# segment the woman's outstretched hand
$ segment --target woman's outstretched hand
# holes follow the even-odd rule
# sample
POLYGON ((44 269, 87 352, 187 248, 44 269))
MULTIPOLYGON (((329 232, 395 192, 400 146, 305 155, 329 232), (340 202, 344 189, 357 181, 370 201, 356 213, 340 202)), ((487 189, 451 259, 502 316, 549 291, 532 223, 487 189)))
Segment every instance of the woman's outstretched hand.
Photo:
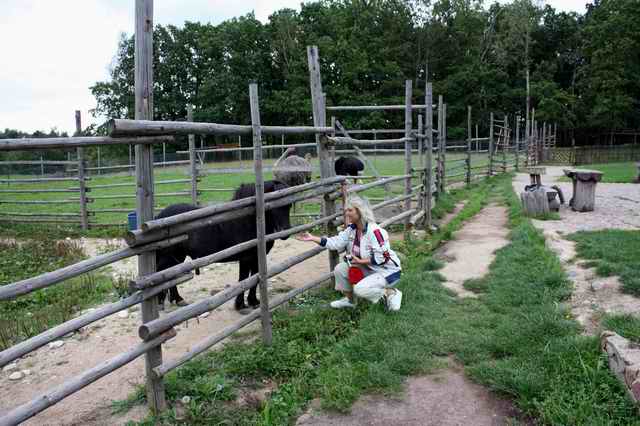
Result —
POLYGON ((297 236, 297 239, 301 241, 315 241, 315 237, 308 232, 303 232, 297 236))

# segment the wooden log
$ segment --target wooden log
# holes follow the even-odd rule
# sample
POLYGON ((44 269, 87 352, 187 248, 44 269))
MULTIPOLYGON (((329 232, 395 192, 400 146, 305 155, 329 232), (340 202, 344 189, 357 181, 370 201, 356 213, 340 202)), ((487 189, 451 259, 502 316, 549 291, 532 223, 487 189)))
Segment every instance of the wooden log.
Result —
POLYGON ((597 183, 602 180, 603 173, 597 170, 575 169, 566 169, 562 172, 573 181, 573 196, 570 202, 572 209, 579 212, 587 212, 595 210, 595 194, 597 183))
MULTIPOLYGON (((0 165, 8 166, 15 165, 40 165, 38 166, 47 165, 54 165, 58 166, 67 165, 74 165, 77 163, 74 161, 58 160, 40 160, 36 161, 32 160, 16 160, 12 161, 1 161, 0 165)), ((13 141, 11 140, 19 141, 30 140, 25 138, 18 139, 0 139, 0 146, 7 141, 13 141)), ((67 140, 70 138, 58 138, 67 140)), ((37 140, 47 140, 45 139, 34 139, 37 140)))
MULTIPOLYGON (((0 179, 0 183, 12 184, 23 183, 32 183, 55 182, 64 182, 68 181, 77 182, 79 177, 66 177, 64 178, 38 178, 16 179, 0 179)), ((85 177, 84 180, 90 180, 90 177, 85 177)), ((0 162, 0 165, 2 165, 2 162, 0 162)))
MULTIPOLYGON (((238 208, 232 211, 228 211, 215 215, 211 215, 195 219, 182 223, 149 231, 138 230, 134 231, 130 231, 125 234, 125 241, 131 246, 136 246, 182 234, 197 230, 202 227, 224 222, 253 214, 256 211, 254 206, 238 208)), ((317 188, 308 193, 296 194, 274 200, 266 203, 265 208, 268 210, 330 193, 336 190, 332 187, 327 188, 317 188)))
POLYGON ((79 200, 69 199, 64 200, 48 200, 44 201, 36 200, 0 200, 0 204, 75 204, 79 200))
POLYGON ((177 335, 176 331, 172 329, 147 342, 140 343, 130 350, 101 363, 94 367, 65 382, 52 390, 39 395, 30 401, 12 410, 0 419, 2 426, 17 425, 34 416, 49 407, 56 404, 70 395, 82 389, 101 378, 129 363, 143 354, 147 354, 155 348, 159 347, 163 343, 177 335))
MULTIPOLYGON (((91 185, 90 189, 106 189, 124 187, 135 187, 137 183, 133 182, 125 182, 127 183, 107 184, 95 185, 91 185)), ((188 183, 192 181, 189 179, 173 179, 175 180, 155 181, 153 185, 177 184, 178 183, 188 183)), ((80 189, 78 188, 72 188, 75 189, 80 189)))
MULTIPOLYGON (((77 151, 78 169, 77 169, 79 185, 79 198, 81 222, 81 226, 84 231, 88 230, 88 222, 89 224, 87 209, 87 199, 86 195, 87 191, 85 176, 86 174, 85 167, 84 148, 78 146, 77 151)), ((81 112, 77 109, 75 112, 76 132, 76 136, 82 136, 81 112)))
MULTIPOLYGON (((175 325, 206 312, 213 310, 242 292, 247 290, 258 283, 258 275, 256 274, 220 292, 215 295, 176 310, 167 314, 163 317, 147 323, 139 327, 139 335, 142 339, 147 340, 156 336, 175 325)), ((268 278, 283 272, 300 263, 323 252, 325 247, 316 247, 312 249, 290 258, 279 264, 270 267, 267 274, 268 278)))
MULTIPOLYGON (((242 199, 216 205, 203 207, 189 212, 161 219, 156 219, 143 223, 142 228, 145 231, 155 230, 165 228, 222 213, 253 205, 255 204, 255 197, 248 197, 242 199)), ((312 190, 318 187, 332 185, 344 181, 345 177, 334 177, 318 181, 265 194, 265 201, 272 201, 302 192, 312 190)))
MULTIPOLYGON (((246 147, 242 148, 210 148, 196 149, 196 153, 215 153, 232 152, 253 151, 254 147, 246 147)), ((270 145, 263 145, 261 149, 265 150, 291 148, 316 147, 316 143, 300 143, 298 144, 292 144, 270 145)), ((177 154, 188 154, 190 151, 176 151, 177 154)))
MULTIPOLYGON (((352 106, 330 106, 325 109, 328 111, 372 111, 395 110, 405 110, 407 106, 406 105, 374 105, 352 106)), ((428 105, 415 104, 417 105, 410 105, 411 108, 415 110, 426 109, 428 105)), ((401 133, 405 132, 405 130, 402 130, 396 133, 401 133)))
POLYGON ((115 262, 141 253, 150 252, 160 249, 165 248, 186 240, 188 236, 181 236, 135 248, 126 248, 94 257, 54 271, 46 273, 10 284, 0 286, 0 300, 10 300, 22 295, 41 289, 78 276, 91 271, 115 262))
POLYGON ((94 310, 58 325, 0 352, 0 368, 21 357, 51 342, 79 329, 106 317, 140 303, 144 300, 154 297, 161 292, 170 288, 188 281, 193 278, 193 274, 187 274, 157 286, 143 291, 139 291, 127 297, 116 302, 104 305, 94 310))
POLYGON ((521 201, 526 215, 531 217, 535 217, 550 213, 549 203, 547 195, 547 191, 543 188, 538 188, 532 191, 525 191, 520 194, 521 201))
MULTIPOLYGON (((260 311, 256 310, 243 318, 211 336, 206 338, 192 347, 187 352, 175 359, 167 362, 154 370, 159 377, 163 376, 174 369, 182 365, 210 348, 257 319, 260 318, 260 311)), ((333 277, 333 272, 329 272, 301 287, 292 290, 272 300, 269 305, 272 312, 276 308, 289 301, 301 294, 325 283, 333 277)))
POLYGON ((410 218, 411 216, 417 212, 417 209, 411 209, 413 210, 406 211, 402 213, 387 219, 379 224, 380 227, 384 228, 390 225, 403 220, 408 217, 410 218))
MULTIPOLYGON (((93 196, 90 198, 96 200, 101 199, 120 199, 135 198, 138 196, 135 194, 120 194, 116 195, 107 195, 93 196)), ((190 192, 186 191, 180 191, 182 192, 163 193, 153 194, 157 198, 164 197, 190 196, 190 192)), ((78 200, 78 198, 70 198, 73 200, 78 200)))
POLYGON ((466 184, 470 186, 471 180, 471 157, 472 145, 471 141, 472 137, 472 107, 468 105, 467 124, 467 146, 466 169, 467 169, 466 176, 466 184))
POLYGON ((425 131, 426 135, 425 168, 426 170, 424 182, 425 186, 423 206, 425 211, 425 228, 430 231, 432 224, 432 217, 431 213, 432 209, 432 199, 433 193, 431 189, 433 186, 433 130, 433 109, 432 105, 433 90, 432 83, 426 82, 425 101, 425 105, 427 105, 426 114, 426 122, 425 131))
MULTIPOLYGON (((146 145, 157 144, 165 142, 170 143, 174 141, 173 136, 151 137, 138 137, 116 138, 100 136, 94 137, 84 137, 35 138, 0 139, 0 151, 27 151, 36 150, 67 149, 81 147, 93 147, 103 145, 113 145, 146 144, 146 145)), ((76 161, 45 161, 44 165, 76 165, 76 161)), ((13 161, 12 164, 29 164, 40 165, 40 162, 13 161)))
POLYGON ((7 217, 0 217, 0 222, 7 223, 32 223, 63 224, 69 224, 80 225, 80 219, 73 220, 57 219, 49 219, 45 218, 31 219, 11 218, 7 217))
MULTIPOLYGON (((327 121, 326 116, 326 100, 323 93, 318 46, 307 46, 307 62, 309 74, 310 89, 314 126, 326 126, 327 121)), ((325 179, 335 176, 335 171, 333 157, 326 139, 317 134, 316 139, 318 157, 320 164, 320 173, 322 178, 325 179)), ((335 201, 329 197, 324 197, 322 203, 322 216, 328 216, 336 213, 335 201)), ((333 251, 329 251, 328 257, 329 261, 329 269, 333 270, 339 261, 337 253, 333 251)), ((330 236, 337 234, 337 230, 330 222, 325 227, 325 233, 330 236)), ((330 135, 335 136, 335 130, 333 126, 330 135)))
POLYGON ((255 210, 256 224, 258 267, 260 299, 260 307, 262 328, 263 342, 266 346, 272 345, 272 328, 271 315, 269 309, 267 267, 267 261, 265 213, 264 180, 262 166, 262 142, 260 113, 259 109, 258 88, 257 84, 253 83, 249 85, 250 109, 253 134, 254 156, 255 190, 256 197, 255 210))
MULTIPOLYGON (((412 144, 414 139, 411 137, 413 124, 412 121, 412 105, 413 89, 412 80, 405 80, 405 154, 404 169, 406 177, 404 183, 404 191, 405 195, 411 194, 412 176, 411 178, 412 160, 412 152, 411 154, 412 144)), ((404 203, 404 210, 409 212, 412 208, 411 198, 407 198, 404 203)), ((410 217, 407 216, 404 223, 405 233, 409 231, 411 226, 410 217)))
MULTIPOLYGON (((209 135, 251 135, 253 126, 247 125, 168 121, 112 119, 107 124, 108 134, 113 137, 133 136, 168 135, 186 135, 190 134, 209 135)), ((267 135, 282 135, 330 133, 333 129, 329 127, 321 126, 261 126, 261 132, 267 135)))
POLYGON ((0 216, 5 216, 28 217, 70 217, 81 218, 79 213, 36 213, 12 212, 8 212, 4 211, 0 212, 0 216))
POLYGON ((26 194, 49 193, 61 193, 78 192, 78 189, 65 188, 63 189, 12 189, 6 190, 0 189, 0 193, 9 194, 26 194))
POLYGON ((371 140, 357 139, 346 137, 327 137, 328 141, 337 145, 350 145, 371 146, 389 144, 406 144, 408 140, 410 143, 416 139, 410 135, 402 138, 390 139, 377 139, 371 140))
MULTIPOLYGON (((366 184, 354 185, 348 188, 347 193, 355 193, 360 192, 379 186, 383 186, 393 182, 404 180, 413 176, 409 173, 408 175, 394 176, 395 177, 386 178, 373 182, 368 183, 366 184)), ((340 191, 332 193, 328 197, 329 199, 334 200, 342 196, 340 191)))
MULTIPOLYGON (((134 69, 135 97, 135 120, 153 120, 153 0, 136 0, 135 7, 135 65, 134 69)), ((145 222, 153 219, 154 211, 154 194, 153 151, 151 145, 136 145, 135 150, 136 177, 137 189, 136 205, 138 228, 145 222)), ((158 345, 148 350, 145 355, 146 390, 147 400, 150 410, 154 414, 158 414, 166 409, 165 389, 163 381, 155 376, 153 369, 162 364, 162 347, 158 345)), ((152 252, 146 252, 138 255, 138 273, 141 278, 156 271, 156 254, 152 252)), ((141 303, 142 324, 158 319, 159 315, 157 300, 146 300, 141 303)))

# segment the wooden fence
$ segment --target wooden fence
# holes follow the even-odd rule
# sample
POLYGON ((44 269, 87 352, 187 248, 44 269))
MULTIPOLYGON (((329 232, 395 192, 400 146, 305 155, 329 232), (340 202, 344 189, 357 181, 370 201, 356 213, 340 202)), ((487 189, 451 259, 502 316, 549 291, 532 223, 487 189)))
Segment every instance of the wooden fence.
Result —
MULTIPOLYGON (((266 257, 266 243, 320 226, 332 235, 341 222, 342 212, 336 210, 335 201, 365 190, 398 181, 404 181, 405 190, 403 195, 373 206, 376 210, 392 203, 404 203, 404 212, 385 221, 384 226, 403 221, 407 228, 425 206, 413 207, 412 198, 425 199, 424 185, 412 186, 411 178, 417 174, 422 181, 426 180, 424 170, 412 170, 410 156, 405 163, 405 174, 344 188, 345 177, 334 176, 331 150, 346 143, 335 137, 335 128, 327 127, 317 47, 310 47, 308 53, 314 121, 314 126, 285 127, 261 125, 257 85, 249 85, 252 125, 248 126, 207 123, 151 121, 153 108, 152 87, 152 0, 136 0, 135 52, 136 56, 135 79, 136 109, 135 120, 112 120, 108 137, 93 138, 45 139, 36 141, 6 140, 0 142, 0 151, 32 149, 57 149, 71 146, 81 149, 91 146, 127 143, 135 146, 138 228, 126 235, 127 248, 91 258, 64 268, 0 287, 0 301, 7 301, 49 287, 125 258, 138 255, 138 277, 130 283, 131 296, 75 318, 0 352, 1 367, 71 332, 136 304, 142 304, 142 323, 138 331, 142 341, 126 352, 112 358, 17 407, 0 418, 0 425, 14 425, 26 420, 140 356, 145 355, 148 404, 153 412, 162 412, 166 407, 163 376, 253 321, 261 319, 264 343, 271 344, 271 311, 302 292, 322 284, 332 277, 330 270, 320 278, 273 300, 268 299, 267 291, 268 279, 324 251, 324 247, 317 247, 274 265, 268 265, 266 257), (251 134, 253 138, 256 195, 162 219, 153 218, 155 192, 151 145, 170 141, 177 134, 251 134), (263 193, 262 134, 315 134, 320 162, 320 180, 270 193, 263 193), (183 284, 191 279, 193 271, 253 247, 258 247, 259 269, 258 274, 230 286, 224 291, 181 308, 160 318, 155 295, 171 286, 183 284), (188 231, 254 214, 258 225, 256 238, 204 257, 192 260, 162 271, 155 271, 155 251, 188 239, 188 231), (175 325, 217 308, 254 285, 260 286, 261 309, 197 344, 189 352, 170 360, 164 360, 161 348, 163 343, 176 336, 175 325), (265 211, 318 196, 323 197, 322 218, 265 236, 265 211)), ((405 150, 415 138, 411 129, 411 81, 406 82, 406 121, 405 150)), ((430 149, 430 131, 425 141, 430 149)), ((80 162, 79 174, 82 178, 83 166, 80 162)), ((336 254, 332 254, 331 265, 335 263, 336 254)))
POLYGON ((544 151, 543 162, 549 164, 565 164, 577 166, 581 165, 640 161, 640 145, 616 145, 612 146, 587 146, 564 148, 551 148, 544 151))
MULTIPOLYGON (((470 183, 475 177, 495 174, 494 154, 503 152, 494 150, 493 127, 498 124, 492 121, 487 164, 473 165, 471 154, 472 139, 470 123, 466 143, 448 144, 446 138, 446 104, 440 95, 437 106, 437 129, 433 129, 432 85, 426 84, 425 103, 414 105, 412 80, 405 81, 405 104, 383 107, 405 112, 404 136, 393 139, 356 139, 333 118, 333 126, 327 126, 327 111, 349 110, 363 107, 325 107, 317 46, 307 49, 314 126, 285 127, 261 125, 257 84, 249 85, 251 125, 237 125, 210 123, 152 121, 153 102, 152 57, 153 0, 136 0, 135 58, 135 120, 110 120, 110 136, 0 141, 0 151, 78 148, 78 186, 71 192, 85 194, 89 192, 83 162, 83 148, 100 145, 127 144, 135 146, 136 194, 138 229, 127 233, 125 239, 128 247, 79 262, 61 269, 0 287, 0 301, 7 301, 49 287, 128 257, 138 256, 138 277, 130 283, 131 295, 68 321, 0 352, 0 368, 71 332, 136 304, 141 304, 142 320, 138 333, 142 340, 126 352, 111 358, 12 410, 0 418, 0 425, 15 425, 30 418, 140 356, 145 355, 147 399, 151 411, 157 413, 166 410, 163 376, 254 321, 261 319, 263 342, 270 346, 272 338, 271 311, 305 291, 321 285, 332 277, 332 271, 338 260, 336 252, 330 252, 328 271, 316 280, 269 301, 267 291, 268 279, 323 252, 326 248, 316 247, 276 264, 268 264, 266 254, 266 243, 321 226, 327 234, 333 235, 344 220, 342 211, 335 206, 338 199, 344 202, 352 194, 398 182, 403 184, 403 193, 374 205, 374 211, 393 204, 402 205, 402 212, 383 221, 382 227, 403 222, 406 231, 414 224, 431 225, 432 197, 443 193, 449 183, 470 183), (171 142, 174 135, 189 135, 190 153, 195 150, 194 135, 252 135, 256 196, 206 207, 163 219, 153 219, 154 199, 164 194, 155 192, 156 185, 167 182, 154 182, 152 145, 171 142), (264 192, 262 151, 263 134, 282 135, 314 135, 320 166, 320 180, 268 193, 264 192), (193 277, 193 271, 255 247, 259 256, 259 272, 242 281, 231 284, 223 291, 159 317, 156 295, 172 286, 184 284, 193 277), (207 256, 191 260, 161 271, 156 271, 155 252, 185 240, 191 231, 246 216, 256 216, 257 231, 255 238, 207 256), (217 308, 256 284, 260 290, 261 308, 193 346, 190 351, 171 359, 164 359, 162 344, 178 334, 174 326, 217 308), (390 177, 375 176, 375 181, 349 186, 344 185, 348 178, 334 174, 334 157, 341 147, 371 147, 379 144, 398 144, 405 148, 404 174, 390 177), (322 215, 315 220, 267 235, 265 228, 265 212, 271 209, 322 196, 322 215), (447 153, 460 151, 466 158, 447 160, 447 153), (413 127, 413 110, 419 110, 417 132, 413 127), (412 164, 412 152, 417 147, 420 164, 412 164)), ((190 197, 196 197, 195 155, 189 159, 191 191, 187 191, 190 197)), ((511 165, 504 155, 501 165, 502 171, 508 171, 511 165)), ((503 150, 512 149, 506 135, 503 150)), ((370 110, 384 108, 379 106, 367 106, 370 110)))

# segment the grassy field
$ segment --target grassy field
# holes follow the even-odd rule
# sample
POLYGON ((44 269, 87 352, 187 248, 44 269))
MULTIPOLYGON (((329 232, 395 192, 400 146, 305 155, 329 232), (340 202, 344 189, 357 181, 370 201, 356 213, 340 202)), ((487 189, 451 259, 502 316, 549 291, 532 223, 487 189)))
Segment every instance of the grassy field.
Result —
MULTIPOLYGON (((602 171, 604 174, 602 180, 605 183, 632 183, 638 176, 638 169, 635 162, 626 162, 624 163, 617 163, 597 164, 578 166, 577 168, 602 171)), ((563 181, 569 181, 569 178, 562 178, 563 181)))
MULTIPOLYGON (((93 236, 118 236, 124 231, 127 220, 127 212, 108 213, 96 213, 89 221, 101 224, 123 224, 116 228, 94 228, 85 233, 81 232, 78 226, 57 224, 33 225, 0 223, 0 235, 19 237, 26 237, 45 230, 49 235, 70 236, 86 235, 93 236)), ((98 199, 89 204, 89 211, 101 209, 124 209, 135 211, 134 185, 116 188, 94 188, 88 193, 88 197, 114 196, 123 195, 113 199, 98 199)), ((237 188, 241 183, 252 183, 255 179, 251 169, 245 173, 229 174, 212 173, 202 176, 198 185, 199 189, 237 188)), ((42 205, 0 204, 0 218, 10 216, 9 213, 79 213, 79 203, 42 205)), ((404 173, 404 157, 397 155, 369 155, 370 160, 381 175, 398 175, 404 173)), ((58 200, 78 197, 77 193, 63 193, 15 194, 1 194, 0 200, 20 200, 24 201, 41 200, 58 200)), ((135 183, 134 178, 127 173, 106 175, 92 175, 88 184, 89 188, 101 185, 135 183)), ((78 185, 72 182, 54 182, 31 184, 2 184, 2 189, 63 189, 78 185)), ((188 178, 188 169, 183 167, 156 168, 155 182, 188 178)), ((233 192, 204 192, 198 197, 202 204, 208 204, 230 200, 233 192)), ((466 154, 447 154, 447 174, 457 174, 463 171, 459 159, 466 158, 466 154)), ((156 194, 190 191, 190 183, 156 185, 156 194)), ((250 168, 253 164, 249 161, 219 163, 207 163, 206 169, 223 168, 250 168)), ((156 197, 157 208, 180 202, 190 202, 190 195, 184 196, 156 197)), ((319 213, 319 204, 309 201, 296 206, 296 213, 319 213)), ((488 162, 485 153, 472 156, 472 167, 485 167, 488 162)), ((385 196, 383 188, 375 188, 364 193, 366 197, 381 198, 385 196)), ((402 194, 402 181, 391 185, 393 194, 402 194)), ((417 167, 419 163, 418 155, 414 155, 413 164, 417 167)), ((274 160, 266 160, 265 166, 271 166, 274 160)), ((464 177, 460 175, 454 181, 463 181, 464 177)), ((267 173, 264 178, 271 179, 273 174, 267 173)), ((11 176, 15 179, 34 176, 11 176)), ((364 174, 371 175, 370 170, 365 170, 364 174)), ((473 171, 478 174, 485 173, 481 170, 473 171)), ((414 185, 419 184, 416 178, 414 185)))
MULTIPOLYGON (((504 177, 477 184, 470 190, 457 191, 447 202, 451 207, 458 199, 468 200, 457 218, 442 229, 433 238, 396 245, 404 253, 403 274, 399 287, 404 293, 403 308, 395 314, 385 313, 381 306, 361 304, 353 311, 326 310, 326 303, 336 295, 328 290, 303 295, 285 310, 277 311, 274 318, 274 345, 266 349, 258 339, 232 342, 189 363, 167 377, 167 392, 173 401, 188 395, 192 399, 179 416, 173 409, 159 419, 149 419, 141 424, 195 424, 276 425, 291 424, 303 411, 310 400, 319 398, 324 408, 345 411, 364 393, 392 394, 400 390, 404 378, 409 375, 427 373, 443 367, 442 357, 452 356, 464 365, 467 376, 513 401, 527 416, 542 424, 638 424, 637 410, 608 368, 596 337, 583 337, 577 323, 562 306, 572 291, 556 256, 546 247, 544 238, 523 215, 508 178, 504 177), (489 273, 475 289, 481 294, 478 299, 458 299, 440 284, 443 278, 436 272, 440 264, 429 255, 439 240, 448 238, 489 201, 505 203, 510 211, 511 243, 499 251, 489 273), (276 387, 264 403, 237 405, 235 397, 249 390, 263 387, 266 382, 276 387)), ((117 409, 124 410, 145 399, 141 389, 128 400, 117 403, 117 409)), ((609 321, 622 329, 625 322, 613 316, 609 321)), ((635 327, 627 326, 627 334, 640 330, 636 322, 635 327)))
POLYGON ((578 257, 588 260, 589 265, 596 268, 597 274, 601 276, 619 276, 622 283, 622 291, 640 297, 640 231, 608 230, 599 231, 579 232, 568 237, 577 243, 576 248, 578 257))

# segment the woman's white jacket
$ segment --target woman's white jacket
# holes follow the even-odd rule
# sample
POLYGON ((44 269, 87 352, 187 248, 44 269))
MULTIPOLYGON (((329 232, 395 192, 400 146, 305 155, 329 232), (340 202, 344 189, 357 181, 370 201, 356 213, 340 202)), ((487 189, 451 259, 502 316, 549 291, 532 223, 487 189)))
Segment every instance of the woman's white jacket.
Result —
MULTIPOLYGON (((369 223, 365 225, 360 243, 360 257, 363 258, 369 257, 370 261, 368 268, 383 275, 389 284, 394 284, 400 277, 401 269, 401 265, 399 257, 391 248, 387 232, 375 223, 369 223)), ((332 237, 322 237, 320 245, 329 249, 341 252, 345 250, 352 255, 352 250, 356 236, 356 226, 351 224, 337 235, 332 237)))

